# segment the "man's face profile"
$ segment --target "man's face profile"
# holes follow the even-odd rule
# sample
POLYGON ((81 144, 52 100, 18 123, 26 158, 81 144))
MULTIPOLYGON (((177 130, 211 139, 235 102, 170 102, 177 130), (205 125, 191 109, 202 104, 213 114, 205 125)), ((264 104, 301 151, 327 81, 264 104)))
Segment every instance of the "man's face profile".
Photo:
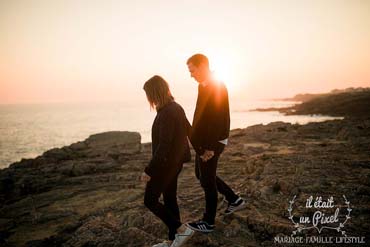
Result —
POLYGON ((188 69, 191 76, 193 78, 199 83, 203 82, 204 78, 204 73, 202 69, 202 65, 198 65, 200 66, 198 67, 191 63, 188 63, 188 69))

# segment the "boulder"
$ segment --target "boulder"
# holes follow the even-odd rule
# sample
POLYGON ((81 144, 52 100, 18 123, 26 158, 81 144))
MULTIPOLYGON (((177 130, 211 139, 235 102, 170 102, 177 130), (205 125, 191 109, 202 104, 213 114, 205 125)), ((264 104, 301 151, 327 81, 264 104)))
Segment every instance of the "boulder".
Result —
POLYGON ((141 148, 141 138, 140 134, 136 132, 120 131, 109 131, 111 132, 106 132, 92 135, 88 138, 85 141, 90 152, 88 153, 105 154, 109 155, 120 154, 132 154, 140 152, 141 148))

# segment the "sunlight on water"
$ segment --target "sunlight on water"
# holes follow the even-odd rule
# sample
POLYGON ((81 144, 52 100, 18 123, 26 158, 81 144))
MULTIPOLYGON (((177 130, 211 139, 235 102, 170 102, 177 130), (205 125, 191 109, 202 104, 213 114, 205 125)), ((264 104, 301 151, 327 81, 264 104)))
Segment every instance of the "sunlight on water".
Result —
MULTIPOLYGON (((101 132, 117 130, 124 131, 139 131, 142 137, 142 142, 150 142, 150 131, 152 122, 155 116, 155 111, 150 111, 147 104, 127 106, 124 102, 112 102, 110 103, 93 103, 37 105, 0 105, 0 168, 6 167, 10 164, 23 158, 33 158, 54 147, 60 147, 84 140, 90 135, 101 132)), ((262 107, 280 107, 291 105, 293 102, 263 101, 256 101, 252 102, 231 104, 231 129, 242 128, 261 123, 265 124, 276 121, 304 124, 308 122, 318 121, 322 121, 335 118, 320 116, 284 116, 277 112, 251 112, 246 110, 262 107)), ((193 112, 192 106, 184 106, 188 118, 191 123, 193 112)))

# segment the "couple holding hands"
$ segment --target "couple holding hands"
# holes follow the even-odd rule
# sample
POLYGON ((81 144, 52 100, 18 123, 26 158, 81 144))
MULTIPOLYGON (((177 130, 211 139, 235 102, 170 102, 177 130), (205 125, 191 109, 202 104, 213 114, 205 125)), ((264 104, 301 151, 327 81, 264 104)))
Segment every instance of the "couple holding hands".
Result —
POLYGON ((198 83, 198 96, 192 125, 190 126, 182 107, 174 101, 167 82, 162 77, 155 75, 144 84, 144 90, 151 107, 157 110, 157 114, 152 126, 152 158, 141 176, 141 180, 146 183, 144 202, 145 206, 165 223, 169 230, 168 239, 152 247, 178 247, 185 243, 195 231, 206 233, 212 232, 215 227, 215 220, 218 200, 217 196, 219 192, 224 195, 229 204, 224 214, 230 214, 245 207, 245 201, 240 197, 221 179, 216 174, 218 160, 228 142, 230 119, 228 95, 225 85, 215 80, 209 68, 208 58, 202 54, 195 54, 186 61, 190 74, 198 83), (191 160, 188 137, 196 153, 195 162, 195 173, 200 182, 205 194, 205 210, 202 220, 182 224, 179 209, 177 202, 177 180, 183 164, 191 160), (163 194, 163 204, 158 200, 163 194))

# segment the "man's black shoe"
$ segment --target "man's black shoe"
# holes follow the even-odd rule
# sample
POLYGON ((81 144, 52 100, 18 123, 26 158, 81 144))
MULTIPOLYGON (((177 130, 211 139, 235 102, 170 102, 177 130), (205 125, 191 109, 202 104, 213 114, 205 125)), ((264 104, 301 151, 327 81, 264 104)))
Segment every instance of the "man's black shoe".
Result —
POLYGON ((214 231, 215 225, 208 224, 206 221, 200 220, 199 221, 188 223, 186 223, 186 226, 195 231, 206 233, 209 233, 214 231))

